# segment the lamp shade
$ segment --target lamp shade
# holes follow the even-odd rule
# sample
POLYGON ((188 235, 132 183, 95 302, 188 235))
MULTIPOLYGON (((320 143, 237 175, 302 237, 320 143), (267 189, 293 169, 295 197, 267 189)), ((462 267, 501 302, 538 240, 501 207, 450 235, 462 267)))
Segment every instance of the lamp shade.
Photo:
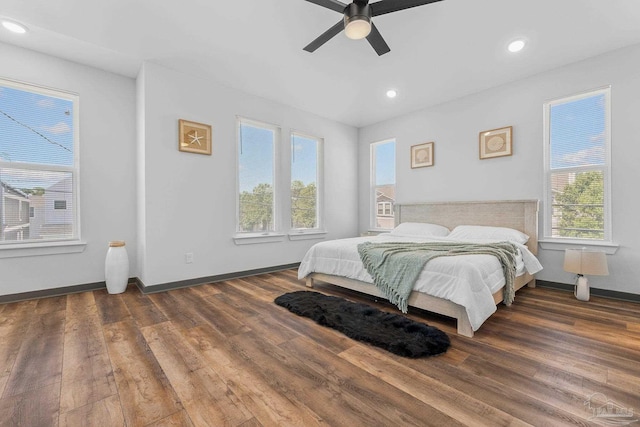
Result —
POLYGON ((581 249, 565 249, 564 268, 565 271, 582 275, 607 275, 609 274, 606 256, 604 252, 581 249))

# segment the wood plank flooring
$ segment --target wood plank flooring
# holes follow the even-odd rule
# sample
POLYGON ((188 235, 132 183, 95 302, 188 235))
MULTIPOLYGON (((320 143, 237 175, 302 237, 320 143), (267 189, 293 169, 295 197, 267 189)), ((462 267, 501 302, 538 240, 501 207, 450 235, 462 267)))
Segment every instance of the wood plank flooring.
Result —
MULTIPOLYGON (((424 359, 405 359, 356 341, 292 314, 272 302, 275 297, 289 291, 306 289, 291 270, 144 296, 133 286, 121 295, 108 295, 105 290, 0 305, 0 426, 331 426, 531 426, 593 425, 587 401, 604 396, 621 407, 640 413, 640 304, 597 298, 587 303, 578 301, 569 293, 541 288, 520 290, 512 307, 501 306, 472 339, 456 336, 454 320, 419 311, 410 313, 412 318, 439 327, 450 335, 453 345, 445 355, 424 359)), ((391 304, 322 283, 315 290, 364 302, 385 310, 396 311, 391 304)))

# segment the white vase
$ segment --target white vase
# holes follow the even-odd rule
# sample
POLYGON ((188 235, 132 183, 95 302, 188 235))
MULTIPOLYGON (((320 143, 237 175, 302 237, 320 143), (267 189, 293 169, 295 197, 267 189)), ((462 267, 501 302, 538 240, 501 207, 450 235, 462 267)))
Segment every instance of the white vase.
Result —
POLYGON ((109 294, 116 294, 123 293, 127 287, 129 275, 129 261, 127 252, 125 246, 125 242, 121 241, 110 241, 105 261, 105 280, 107 288, 109 294))

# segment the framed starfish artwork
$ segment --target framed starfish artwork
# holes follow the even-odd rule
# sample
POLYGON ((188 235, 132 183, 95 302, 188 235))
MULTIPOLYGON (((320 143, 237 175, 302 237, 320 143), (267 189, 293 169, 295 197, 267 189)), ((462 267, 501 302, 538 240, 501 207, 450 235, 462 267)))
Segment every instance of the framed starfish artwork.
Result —
POLYGON ((212 151, 212 126, 180 119, 179 120, 179 151, 211 155, 212 151))

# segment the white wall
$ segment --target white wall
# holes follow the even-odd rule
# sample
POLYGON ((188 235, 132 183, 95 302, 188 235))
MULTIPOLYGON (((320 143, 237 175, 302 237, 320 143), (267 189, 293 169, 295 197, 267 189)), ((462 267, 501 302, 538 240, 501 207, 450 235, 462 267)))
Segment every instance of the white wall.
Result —
POLYGON ((82 239, 88 243, 83 253, 0 259, 0 295, 10 294, 104 281, 104 262, 109 240, 125 240, 129 251, 132 273, 137 270, 135 253, 136 243, 135 214, 136 210, 135 171, 135 88, 134 80, 13 46, 0 43, 0 77, 77 93, 80 98, 80 167, 82 239))
POLYGON ((0 259, 0 296, 103 281, 107 243, 111 240, 126 240, 130 261, 130 276, 138 276, 149 286, 157 284, 299 262, 307 249, 315 240, 236 246, 232 239, 235 228, 236 205, 235 184, 235 117, 239 115, 280 125, 287 140, 290 128, 325 138, 325 207, 327 239, 354 236, 357 232, 357 129, 207 81, 200 80, 151 64, 145 64, 136 81, 131 79, 5 44, 0 44, 0 77, 7 78, 78 93, 80 97, 81 214, 82 239, 88 243, 83 253, 24 257, 0 259), (205 156, 179 152, 177 148, 177 118, 213 124, 213 156, 205 156), (194 252, 194 264, 185 264, 185 252, 194 252))
MULTIPOLYGON (((637 188, 639 182, 640 146, 640 46, 634 46, 443 104, 361 129, 359 139, 360 231, 369 227, 369 143, 395 137, 397 141, 397 202, 517 199, 543 199, 543 103, 548 100, 611 85, 612 113, 612 204, 613 240, 621 246, 616 254, 608 257, 610 273, 608 277, 589 277, 591 285, 597 288, 640 294, 640 284, 635 273, 640 263, 640 228, 638 224, 640 205, 637 188), (478 132, 513 125, 513 156, 479 161, 478 132), (411 170, 409 163, 409 146, 435 140, 435 166, 411 170)), ((544 267, 538 279, 572 284, 575 276, 562 270, 563 251, 540 250, 539 257, 544 267)), ((544 227, 540 216, 540 231, 544 227)))
POLYGON ((143 111, 144 117, 138 119, 139 156, 137 168, 140 174, 138 178, 139 194, 144 196, 144 210, 139 210, 141 280, 148 286, 177 281, 299 262, 306 251, 317 240, 289 241, 237 246, 233 240, 236 217, 236 115, 279 125, 282 129, 283 147, 288 143, 289 131, 293 129, 324 138, 326 239, 355 236, 358 230, 357 173, 358 144, 357 129, 223 86, 215 82, 196 78, 147 62, 138 78, 138 114, 143 111), (177 148, 178 118, 213 125, 213 152, 211 156, 181 152, 177 148), (184 255, 188 252, 194 253, 194 263, 186 264, 184 255))
MULTIPOLYGON (((0 76, 78 93, 80 97, 80 127, 82 239, 88 243, 84 253, 0 259, 0 295, 104 281, 104 260, 109 240, 126 240, 132 273, 150 285, 298 262, 313 240, 236 246, 232 239, 235 222, 235 117, 239 115, 280 125, 286 139, 290 128, 325 138, 325 204, 327 239, 352 236, 368 228, 369 143, 393 137, 397 138, 397 198, 399 202, 445 200, 542 199, 542 107, 543 101, 612 84, 613 240, 621 246, 609 260, 611 276, 589 278, 594 287, 640 294, 634 266, 640 265, 640 231, 637 222, 640 201, 637 195, 640 123, 640 47, 629 48, 358 130, 261 98, 147 63, 136 80, 0 43, 0 76), (213 155, 209 157, 177 151, 177 118, 213 124, 213 155), (514 156, 482 161, 478 160, 478 131, 509 125, 514 127, 514 156), (435 140, 435 167, 410 170, 409 146, 435 140), (184 253, 194 252, 194 264, 184 264, 184 253)), ((541 249, 539 256, 545 268, 539 279, 571 283, 573 276, 562 271, 562 252, 541 249)))

